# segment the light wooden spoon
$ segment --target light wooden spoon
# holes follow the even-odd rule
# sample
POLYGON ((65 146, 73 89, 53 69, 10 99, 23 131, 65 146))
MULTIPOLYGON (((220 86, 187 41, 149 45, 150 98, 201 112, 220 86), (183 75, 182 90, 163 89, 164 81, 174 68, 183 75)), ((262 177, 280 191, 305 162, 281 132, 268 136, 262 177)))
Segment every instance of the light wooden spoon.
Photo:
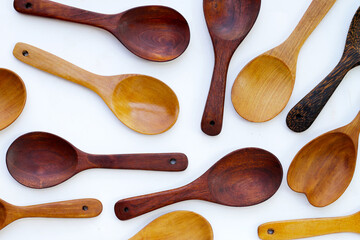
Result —
POLYGON ((292 93, 295 81, 297 60, 301 48, 306 40, 337 0, 313 0, 305 14, 293 32, 287 40, 277 47, 261 55, 250 62, 245 67, 239 74, 236 79, 232 88, 232 103, 239 115, 248 120, 254 122, 264 122, 270 120, 276 116, 284 109, 288 102, 292 93))
POLYGON ((290 188, 297 192, 306 194, 308 200, 313 206, 322 207, 329 205, 338 199, 345 191, 352 179, 355 169, 358 145, 358 141, 360 129, 360 111, 355 119, 349 124, 345 126, 324 134, 313 140, 302 148, 296 155, 289 168, 287 179, 290 188))
POLYGON ((26 102, 26 89, 24 84, 21 78, 15 73, 7 69, 2 69, 1 67, 0 72, 0 130, 4 129, 14 122, 19 116, 23 110, 26 102))
POLYGON ((336 233, 347 232, 360 233, 360 212, 348 216, 331 218, 306 219, 272 222, 266 223, 258 227, 258 234, 261 239, 266 240, 281 240, 296 239, 312 237, 323 235, 336 233))
POLYGON ((145 240, 149 239, 164 240, 213 240, 213 233, 212 228, 210 224, 205 218, 200 215, 193 212, 187 211, 176 211, 164 215, 156 219, 149 224, 129 240, 145 240))
POLYGON ((35 217, 58 218, 90 218, 98 216, 102 211, 102 206, 101 202, 95 199, 82 199, 66 201, 51 203, 29 206, 16 206, 8 203, 1 199, 0 200, 0 229, 2 229, 14 221, 22 218, 35 217))
POLYGON ((118 119, 131 129, 140 133, 150 135, 163 133, 172 127, 175 123, 178 117, 179 111, 179 103, 175 94, 166 84, 155 78, 143 75, 131 74, 112 76, 100 76, 86 71, 68 62, 49 53, 27 44, 19 43, 15 47, 13 53, 16 58, 25 63, 42 70, 65 79, 84 86, 94 91, 102 98, 118 119))

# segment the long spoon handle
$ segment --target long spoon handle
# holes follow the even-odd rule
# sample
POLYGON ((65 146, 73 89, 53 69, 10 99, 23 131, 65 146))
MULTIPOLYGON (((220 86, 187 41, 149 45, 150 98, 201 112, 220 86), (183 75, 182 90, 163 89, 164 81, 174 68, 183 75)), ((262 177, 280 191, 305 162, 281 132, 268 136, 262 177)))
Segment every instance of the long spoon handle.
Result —
POLYGON ((348 72, 350 70, 359 64, 359 58, 354 55, 348 55, 346 52, 343 57, 339 63, 329 75, 322 81, 310 92, 300 101, 291 109, 287 116, 286 123, 290 129, 296 132, 302 132, 306 130, 310 127, 339 85, 345 76, 348 72))
POLYGON ((181 153, 160 153, 156 154, 133 154, 111 155, 88 155, 88 165, 94 168, 100 168, 123 169, 149 170, 160 171, 182 171, 186 169, 188 165, 188 161, 186 155, 181 153))
POLYGON ((19 12, 27 14, 63 20, 73 22, 90 25, 103 28, 108 30, 113 29, 116 25, 116 19, 113 17, 116 15, 109 15, 101 14, 84 10, 47 0, 14 0, 14 8, 19 12))
POLYGON ((43 204, 23 207, 19 207, 19 214, 18 218, 33 217, 60 218, 89 218, 98 216, 102 211, 102 205, 100 201, 95 199, 77 199, 79 200, 74 200, 43 204))
POLYGON ((79 84, 88 88, 96 92, 100 89, 105 88, 106 84, 109 84, 106 78, 102 76, 96 75, 80 68, 52 54, 30 45, 23 43, 17 43, 13 51, 14 56, 19 60, 25 63, 34 67, 70 81, 79 84))
POLYGON ((295 220, 274 222, 266 223, 258 227, 258 234, 260 239, 267 240, 282 240, 297 239, 317 236, 336 233, 345 232, 359 232, 358 221, 357 223, 358 218, 355 218, 356 215, 351 215, 351 216, 332 218, 309 219, 295 220))

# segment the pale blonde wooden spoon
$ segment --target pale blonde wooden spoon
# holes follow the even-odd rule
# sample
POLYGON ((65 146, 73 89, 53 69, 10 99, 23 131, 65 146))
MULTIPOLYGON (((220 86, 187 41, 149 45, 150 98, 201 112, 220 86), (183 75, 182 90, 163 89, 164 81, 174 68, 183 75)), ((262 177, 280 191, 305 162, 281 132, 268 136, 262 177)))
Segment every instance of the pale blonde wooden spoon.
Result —
POLYGON ((149 224, 129 240, 151 240, 149 239, 158 240, 213 240, 213 233, 212 228, 210 224, 205 218, 200 215, 193 212, 185 211, 176 211, 164 215, 156 219, 149 224))
POLYGON ((232 88, 232 103, 239 115, 248 120, 254 122, 264 122, 270 120, 276 116, 284 109, 288 102, 292 93, 295 81, 297 60, 299 52, 303 44, 330 9, 337 0, 313 0, 305 14, 293 32, 287 40, 277 47, 259 56, 246 65, 237 77, 232 88))
POLYGON ((65 79, 81 85, 90 89, 97 93, 106 103, 120 121, 133 130, 143 134, 159 134, 168 130, 174 125, 178 117, 179 111, 179 103, 176 95, 166 84, 155 78, 143 75, 133 74, 129 74, 113 76, 102 76, 91 73, 80 68, 56 56, 30 45, 23 43, 18 43, 15 47, 13 53, 16 58, 25 63, 42 70, 65 79))

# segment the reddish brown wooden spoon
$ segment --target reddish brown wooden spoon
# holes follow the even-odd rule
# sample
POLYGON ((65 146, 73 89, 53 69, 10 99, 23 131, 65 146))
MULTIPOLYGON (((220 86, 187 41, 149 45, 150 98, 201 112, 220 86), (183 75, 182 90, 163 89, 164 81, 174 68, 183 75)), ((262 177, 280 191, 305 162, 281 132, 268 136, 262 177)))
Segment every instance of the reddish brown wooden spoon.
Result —
POLYGON ((179 153, 139 154, 105 155, 94 155, 83 152, 65 140, 53 134, 42 132, 33 132, 24 135, 15 140, 9 148, 6 157, 6 164, 11 175, 20 183, 26 186, 37 189, 51 187, 61 183, 65 181, 74 175, 84 170, 94 168, 127 169, 164 171, 181 171, 186 169, 188 164, 187 157, 183 154, 179 153))
POLYGON ((130 51, 140 57, 149 60, 162 62, 174 59, 181 55, 186 49, 189 43, 190 37, 190 32, 188 24, 185 18, 179 13, 173 9, 162 6, 146 6, 134 8, 118 14, 101 14, 72 7, 46 0, 14 0, 14 8, 19 12, 27 14, 34 15, 90 25, 105 29, 111 33, 130 51))
POLYGON ((215 55, 215 64, 209 92, 201 124, 202 131, 207 134, 212 136, 217 135, 221 132, 222 126, 225 94, 227 74, 228 68, 232 55, 247 35, 253 26, 257 18, 260 8, 261 0, 203 0, 204 13, 208 28, 213 44, 215 55))
POLYGON ((262 149, 254 148, 246 148, 232 152, 221 159, 199 178, 188 185, 175 189, 147 195, 120 200, 115 205, 115 212, 118 218, 122 220, 127 220, 165 206, 181 201, 195 199, 208 201, 225 205, 238 207, 258 204, 268 199, 275 194, 281 184, 283 173, 281 164, 277 158, 269 152, 262 149))

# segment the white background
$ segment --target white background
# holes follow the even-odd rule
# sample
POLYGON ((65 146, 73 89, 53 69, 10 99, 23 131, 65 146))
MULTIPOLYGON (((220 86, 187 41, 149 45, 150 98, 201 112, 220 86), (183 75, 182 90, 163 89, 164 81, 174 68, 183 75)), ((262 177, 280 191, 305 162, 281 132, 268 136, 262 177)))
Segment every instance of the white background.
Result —
MULTIPOLYGON (((137 6, 153 4, 167 5, 178 10, 188 20, 191 31, 191 42, 185 53, 176 60, 166 63, 154 63, 139 58, 132 54, 107 31, 88 26, 20 14, 13 9, 11 0, 0 0, 0 67, 11 69, 19 74, 27 86, 28 98, 24 111, 16 122, 0 133, 0 198, 16 205, 26 205, 89 197, 101 200, 105 209, 99 217, 91 219, 24 219, 13 223, 0 231, 0 240, 33 239, 90 239, 128 239, 157 217, 174 210, 188 210, 197 212, 207 218, 213 227, 215 239, 258 239, 257 226, 267 221, 314 217, 325 217, 347 215, 360 210, 360 173, 357 167, 353 180, 347 190, 337 202, 325 208, 315 208, 310 205, 304 195, 291 191, 286 182, 287 169, 296 153, 309 141, 321 134, 349 123, 359 111, 360 95, 360 67, 349 72, 312 127, 304 133, 295 133, 286 128, 285 117, 290 109, 334 68, 342 54, 348 29, 353 16, 360 4, 358 0, 338 0, 328 14, 307 41, 300 52, 295 87, 289 103, 283 112, 271 121, 259 124, 247 122, 236 113, 231 103, 230 91, 236 75, 251 59, 284 41, 294 28, 311 2, 310 0, 263 0, 259 17, 251 32, 235 53, 229 67, 223 130, 218 137, 207 136, 200 130, 200 123, 210 83, 214 61, 213 49, 203 16, 202 1, 184 0, 180 1, 142 0, 121 1, 111 0, 62 0, 58 2, 102 13, 118 13, 137 6), (119 221, 114 214, 113 207, 116 200, 181 186, 197 178, 223 156, 232 151, 243 147, 261 147, 274 153, 282 162, 284 170, 284 180, 278 192, 269 200, 259 205, 245 208, 232 208, 202 201, 187 201, 169 206, 127 221, 119 221), (164 134, 153 136, 141 135, 125 127, 112 113, 98 95, 89 90, 26 65, 13 57, 12 50, 16 42, 25 42, 55 54, 81 67, 97 74, 108 75, 135 73, 150 75, 162 80, 174 90, 179 98, 181 109, 179 118, 174 127, 164 134), (30 131, 47 131, 63 137, 83 151, 100 154, 159 152, 183 152, 187 154, 190 164, 186 171, 178 173, 99 169, 86 171, 53 188, 38 190, 25 187, 16 182, 7 171, 5 157, 7 149, 16 138, 30 131)), ((347 240, 360 239, 357 234, 340 234, 315 238, 347 240)))

